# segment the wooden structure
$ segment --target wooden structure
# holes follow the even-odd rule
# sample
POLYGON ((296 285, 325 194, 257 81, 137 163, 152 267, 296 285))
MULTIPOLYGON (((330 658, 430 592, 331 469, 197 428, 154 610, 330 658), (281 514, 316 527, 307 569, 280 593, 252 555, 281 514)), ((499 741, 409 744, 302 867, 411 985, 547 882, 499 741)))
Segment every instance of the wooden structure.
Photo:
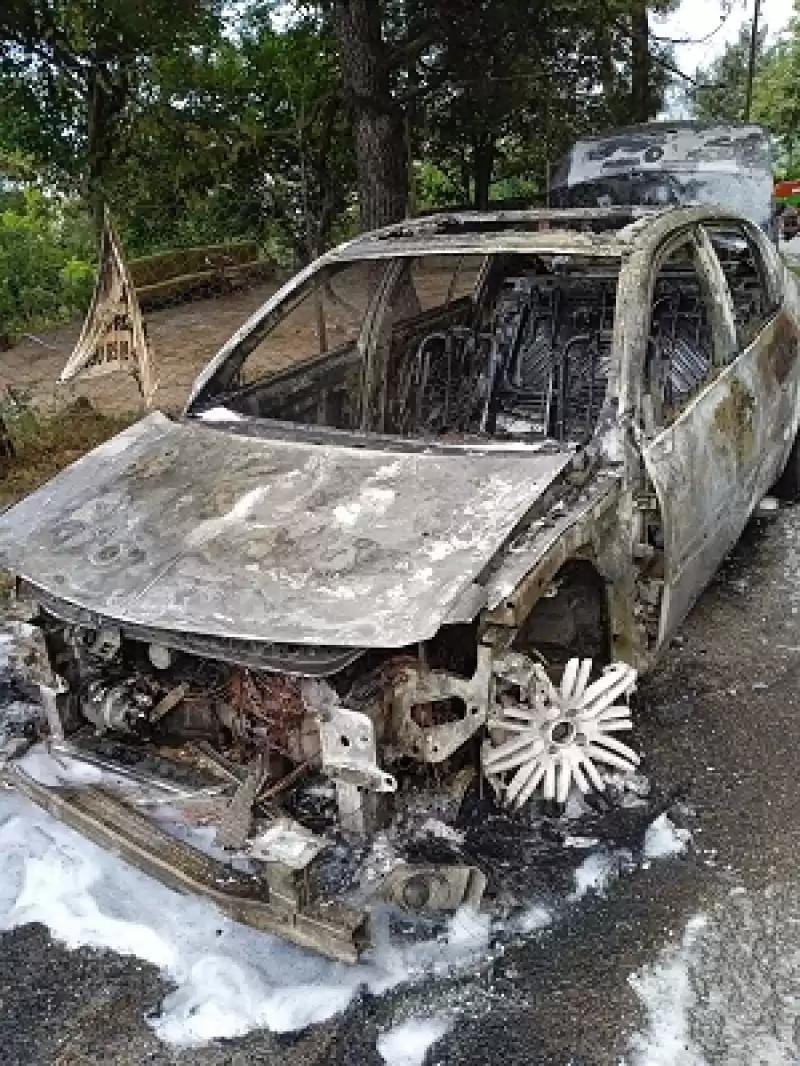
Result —
POLYGON ((92 300, 79 339, 59 379, 62 384, 78 377, 93 377, 123 369, 134 376, 146 406, 151 406, 157 383, 152 356, 135 287, 118 237, 108 212, 106 212, 102 236, 97 280, 92 300))

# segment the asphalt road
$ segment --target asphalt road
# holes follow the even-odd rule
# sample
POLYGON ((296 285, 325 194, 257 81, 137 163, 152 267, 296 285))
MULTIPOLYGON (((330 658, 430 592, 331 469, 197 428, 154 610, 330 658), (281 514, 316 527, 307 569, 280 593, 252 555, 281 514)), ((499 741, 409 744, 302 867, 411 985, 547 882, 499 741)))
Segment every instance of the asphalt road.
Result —
MULTIPOLYGON (((705 593, 660 665, 641 687, 637 740, 656 796, 677 796, 695 843, 686 856, 635 864, 610 883, 604 896, 591 895, 562 907, 551 925, 537 934, 493 952, 481 967, 457 977, 402 988, 382 997, 359 995, 342 1016, 298 1034, 276 1035, 265 1032, 191 1051, 178 1051, 157 1041, 144 1017, 156 1008, 167 990, 155 968, 108 952, 63 949, 39 926, 23 927, 0 935, 0 1062, 5 1066, 124 1066, 141 1063, 197 1066, 381 1064, 375 1043, 380 1032, 407 1015, 445 1009, 455 1020, 448 1034, 430 1050, 426 1063, 492 1066, 616 1066, 619 1062, 677 1066, 778 1066, 800 1062, 800 1004, 795 994, 800 978, 800 819, 797 754, 800 750, 800 509, 785 508, 774 520, 754 522, 713 586, 705 593), (647 1011, 629 978, 655 966, 651 980, 638 984, 651 1005, 647 1011), (706 919, 691 949, 679 945, 700 914, 706 919), (631 1042, 637 1032, 648 1049, 637 1052, 631 1042)), ((565 874, 552 852, 533 877, 553 892, 565 874)), ((612 845, 635 845, 623 825, 612 845)))

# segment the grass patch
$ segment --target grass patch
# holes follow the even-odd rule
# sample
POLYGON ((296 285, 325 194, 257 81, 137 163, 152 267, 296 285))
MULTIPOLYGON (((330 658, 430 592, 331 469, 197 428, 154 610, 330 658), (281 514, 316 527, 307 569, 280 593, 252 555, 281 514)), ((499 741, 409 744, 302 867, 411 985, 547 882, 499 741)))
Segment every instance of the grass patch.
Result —
POLYGON ((5 507, 28 494, 93 448, 121 431, 142 416, 134 413, 127 415, 106 415, 95 410, 87 403, 80 401, 68 408, 55 414, 45 414, 27 406, 0 411, 10 435, 14 448, 14 454, 0 483, 0 508, 5 507))

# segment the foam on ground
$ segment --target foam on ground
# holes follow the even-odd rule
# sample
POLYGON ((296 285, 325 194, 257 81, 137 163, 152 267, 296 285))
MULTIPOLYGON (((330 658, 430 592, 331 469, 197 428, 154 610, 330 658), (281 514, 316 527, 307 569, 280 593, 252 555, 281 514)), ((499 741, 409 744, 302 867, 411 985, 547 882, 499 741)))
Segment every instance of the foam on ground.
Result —
POLYGON ((40 921, 67 947, 107 948, 154 964, 175 987, 164 999, 160 1016, 150 1021, 160 1038, 177 1046, 198 1045, 216 1038, 235 1037, 262 1026, 276 1032, 294 1031, 342 1012, 362 985, 379 994, 400 983, 473 963, 483 955, 488 943, 489 917, 464 909, 453 915, 445 935, 439 940, 398 946, 390 944, 386 916, 377 916, 375 947, 358 966, 336 964, 275 938, 234 923, 205 901, 173 892, 89 842, 12 791, 0 791, 0 852, 4 857, 4 876, 0 881, 0 930, 40 921))
MULTIPOLYGON (((261 1027, 277 1032, 298 1030, 327 1019, 344 1010, 362 986, 379 995, 404 982, 448 974, 484 958, 490 934, 490 916, 464 907, 452 916, 442 937, 421 943, 391 943, 387 914, 374 915, 374 946, 358 966, 341 965, 231 921, 205 901, 170 890, 69 829, 12 790, 0 788, 0 852, 4 860, 4 875, 0 880, 0 930, 39 921, 67 948, 91 947, 134 956, 157 967, 171 987, 151 1025, 162 1040, 178 1046, 202 1045, 214 1039, 236 1037, 261 1027)), ((47 786, 102 784, 112 777, 119 786, 127 783, 100 769, 38 745, 18 763, 31 776, 47 786)), ((379 1050, 387 1063, 421 1062, 428 1048, 447 1031, 446 1020, 414 1018, 382 1035, 379 1050)), ((631 855, 601 851, 590 854, 576 872, 573 901, 593 890, 601 893, 631 855)), ((168 804, 158 810, 161 823, 206 852, 217 853, 209 828, 183 827, 168 804)), ((516 921, 515 931, 532 935, 555 919, 559 913, 532 903, 516 921)), ((0 632, 0 671, 4 665, 6 648, 0 632)), ((578 846, 589 846, 595 842, 581 840, 578 846)))
POLYGON ((645 1026, 630 1040, 628 1066, 797 1066, 800 1025, 800 949, 797 938, 797 915, 800 908, 800 892, 794 880, 769 884, 754 891, 738 886, 716 902, 709 915, 691 918, 680 941, 662 951, 656 961, 629 978, 645 1013, 645 1026))
POLYGON ((625 850, 611 852, 600 850, 588 855, 586 859, 573 871, 573 878, 575 887, 569 898, 573 901, 577 901, 590 893, 603 895, 611 882, 618 876, 622 868, 631 861, 631 853, 625 850))
POLYGON ((706 926, 706 918, 698 916, 689 922, 681 942, 666 949, 658 962, 631 976, 629 981, 647 1015, 646 1027, 630 1039, 630 1057, 624 1060, 632 1066, 706 1066, 706 1060, 694 1043, 690 1031, 690 1011, 694 997, 690 979, 690 970, 699 935, 706 926))
POLYGON ((429 1049, 444 1036, 450 1027, 450 1020, 442 1016, 422 1017, 415 1016, 408 1019, 382 1034, 377 1041, 377 1049, 387 1066, 421 1066, 429 1049))
POLYGON ((645 859, 655 859, 675 856, 684 852, 688 846, 691 836, 688 830, 676 827, 665 812, 659 816, 648 828, 644 840, 643 852, 645 859))

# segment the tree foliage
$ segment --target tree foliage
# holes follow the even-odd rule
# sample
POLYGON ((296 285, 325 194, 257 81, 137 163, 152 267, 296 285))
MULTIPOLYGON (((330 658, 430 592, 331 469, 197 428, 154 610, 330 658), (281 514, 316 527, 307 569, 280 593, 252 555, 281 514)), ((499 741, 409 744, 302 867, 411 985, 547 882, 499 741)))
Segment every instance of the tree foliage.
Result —
MULTIPOLYGON (((800 58, 800 21, 795 17, 778 40, 769 42, 768 27, 762 26, 758 35, 751 115, 752 120, 763 124, 772 132, 778 152, 779 167, 789 176, 796 176, 800 167, 800 58)), ((697 72, 697 86, 688 96, 693 115, 702 119, 740 120, 744 117, 751 34, 751 24, 746 22, 740 29, 739 35, 710 66, 697 72)))
MULTIPOLYGON (((738 36, 708 68, 697 72, 696 85, 690 94, 694 116, 701 119, 714 119, 730 121, 743 121, 745 114, 749 60, 751 44, 751 23, 744 23, 740 28, 738 36)), ((768 59, 765 53, 766 27, 760 27, 756 44, 757 73, 761 71, 768 59)))
POLYGON ((24 193, 5 195, 0 201, 0 284, 0 336, 7 336, 75 315, 84 309, 90 297, 94 281, 94 270, 90 262, 91 246, 87 246, 84 228, 75 225, 69 211, 55 206, 37 191, 29 190, 24 193))
POLYGON ((7 0, 0 8, 0 180, 10 190, 40 189, 57 211, 44 222, 59 246, 59 213, 77 217, 82 207, 96 222, 106 201, 117 219, 129 254, 242 237, 255 238, 270 252, 301 263, 359 225, 373 225, 443 203, 486 205, 502 196, 540 202, 546 195, 549 169, 578 135, 652 116, 659 110, 667 80, 666 46, 650 39, 646 12, 667 10, 679 0, 392 0, 243 0, 235 5, 209 0, 7 0))
POLYGON ((99 0, 5 0, 0 10, 0 71, 2 78, 0 101, 0 145, 30 151, 56 183, 77 184, 98 216, 109 173, 124 146, 125 117, 154 60, 182 49, 189 49, 215 28, 213 0, 138 0, 134 3, 99 0))

